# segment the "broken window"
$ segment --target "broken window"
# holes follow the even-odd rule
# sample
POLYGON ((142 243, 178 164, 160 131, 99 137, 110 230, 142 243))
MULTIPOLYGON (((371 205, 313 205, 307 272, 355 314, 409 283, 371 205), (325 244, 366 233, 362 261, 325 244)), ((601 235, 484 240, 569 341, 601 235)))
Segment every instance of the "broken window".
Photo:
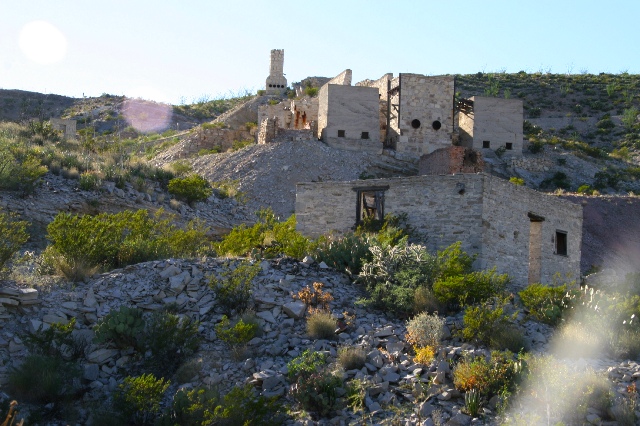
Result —
POLYGON ((506 143, 506 150, 512 150, 513 148, 513 143, 506 143))
POLYGON ((345 130, 338 130, 338 137, 345 137, 345 133, 346 134, 345 130))
POLYGON ((559 255, 567 256, 568 255, 567 232, 557 230, 555 236, 556 254, 559 255))
POLYGON ((483 140, 483 148, 490 148, 490 141, 485 140, 484 142, 483 140))
POLYGON ((362 132, 361 135, 361 139, 369 139, 369 132, 362 132))
POLYGON ((377 220, 382 221, 384 218, 384 195, 388 187, 376 188, 356 189, 357 193, 357 210, 356 225, 366 219, 377 220))

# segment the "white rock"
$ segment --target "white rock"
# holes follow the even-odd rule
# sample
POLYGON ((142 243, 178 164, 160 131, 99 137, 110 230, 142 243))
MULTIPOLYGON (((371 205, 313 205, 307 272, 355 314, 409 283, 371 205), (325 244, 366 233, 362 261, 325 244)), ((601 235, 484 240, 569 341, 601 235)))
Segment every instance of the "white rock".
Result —
POLYGON ((282 307, 285 314, 292 318, 296 319, 300 319, 304 317, 306 310, 306 304, 300 301, 295 301, 286 304, 282 307))

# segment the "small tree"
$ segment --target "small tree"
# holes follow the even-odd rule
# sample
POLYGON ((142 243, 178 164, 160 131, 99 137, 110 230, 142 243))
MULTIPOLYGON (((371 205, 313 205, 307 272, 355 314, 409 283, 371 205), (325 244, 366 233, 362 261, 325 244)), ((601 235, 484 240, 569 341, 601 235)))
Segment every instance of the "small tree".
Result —
POLYGON ((208 181, 200 175, 195 174, 184 178, 175 178, 169 181, 168 188, 169 193, 191 204, 195 202, 206 200, 211 195, 213 191, 208 181))
POLYGON ((15 215, 8 213, 0 213, 0 235, 3 235, 0 239, 0 271, 4 268, 5 263, 13 256, 28 239, 26 228, 28 224, 26 221, 18 221, 15 215))

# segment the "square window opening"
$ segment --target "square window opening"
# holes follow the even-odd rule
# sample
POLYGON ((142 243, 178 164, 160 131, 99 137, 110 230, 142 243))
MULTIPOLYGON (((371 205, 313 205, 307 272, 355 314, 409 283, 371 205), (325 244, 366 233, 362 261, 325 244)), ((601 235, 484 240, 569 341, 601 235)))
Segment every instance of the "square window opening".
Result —
POLYGON ((369 139, 369 132, 361 132, 361 139, 369 139))
POLYGON ((566 256, 568 255, 568 251, 567 232, 561 231, 556 231, 555 241, 556 249, 556 254, 559 255, 566 256))
POLYGON ((338 137, 346 137, 346 131, 344 130, 338 130, 338 137))
POLYGON ((490 141, 485 141, 487 140, 483 141, 483 148, 490 148, 490 141))
POLYGON ((366 220, 382 221, 384 218, 384 190, 375 190, 364 190, 358 191, 357 220, 357 225, 366 220))
POLYGON ((513 143, 506 143, 506 150, 512 150, 513 148, 513 143))

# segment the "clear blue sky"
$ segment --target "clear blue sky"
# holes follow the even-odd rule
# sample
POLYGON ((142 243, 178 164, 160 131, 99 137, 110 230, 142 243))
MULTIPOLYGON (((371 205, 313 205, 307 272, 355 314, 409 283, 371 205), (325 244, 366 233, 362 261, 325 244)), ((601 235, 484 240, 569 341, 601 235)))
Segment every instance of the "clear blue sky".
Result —
POLYGON ((366 78, 378 78, 386 72, 408 72, 434 75, 485 71, 575 73, 640 73, 637 35, 640 1, 542 0, 411 1, 345 0, 338 1, 238 0, 151 1, 143 0, 77 1, 73 0, 0 0, 0 88, 26 90, 72 96, 98 96, 103 93, 139 97, 178 104, 206 96, 213 97, 247 89, 254 91, 263 87, 269 70, 269 51, 276 48, 285 49, 284 69, 289 83, 311 76, 333 76, 347 68, 353 69, 353 83, 366 78))

